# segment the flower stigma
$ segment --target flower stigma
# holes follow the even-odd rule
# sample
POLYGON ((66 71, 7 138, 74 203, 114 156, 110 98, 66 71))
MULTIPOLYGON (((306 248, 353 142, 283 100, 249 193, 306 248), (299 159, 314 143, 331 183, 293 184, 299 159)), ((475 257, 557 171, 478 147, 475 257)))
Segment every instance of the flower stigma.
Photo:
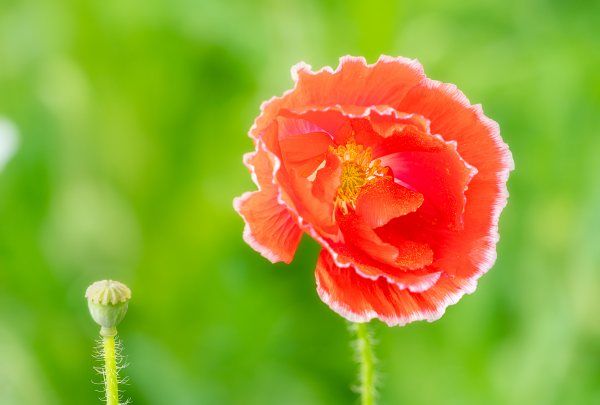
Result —
POLYGON ((340 182, 334 204, 341 209, 344 214, 348 214, 348 205, 354 209, 360 191, 362 187, 376 179, 387 175, 388 171, 388 167, 382 167, 379 159, 372 160, 372 149, 369 147, 366 148, 362 145, 356 144, 354 140, 350 140, 346 145, 341 145, 337 147, 330 146, 329 151, 337 156, 342 164, 340 182))

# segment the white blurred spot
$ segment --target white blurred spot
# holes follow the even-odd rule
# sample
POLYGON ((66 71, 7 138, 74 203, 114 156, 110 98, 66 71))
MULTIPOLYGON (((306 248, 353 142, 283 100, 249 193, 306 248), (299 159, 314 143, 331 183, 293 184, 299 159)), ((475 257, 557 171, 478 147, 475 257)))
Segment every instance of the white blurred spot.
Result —
POLYGON ((7 162, 12 156, 15 152, 18 146, 18 133, 16 128, 13 123, 4 118, 0 117, 0 170, 2 170, 7 162))

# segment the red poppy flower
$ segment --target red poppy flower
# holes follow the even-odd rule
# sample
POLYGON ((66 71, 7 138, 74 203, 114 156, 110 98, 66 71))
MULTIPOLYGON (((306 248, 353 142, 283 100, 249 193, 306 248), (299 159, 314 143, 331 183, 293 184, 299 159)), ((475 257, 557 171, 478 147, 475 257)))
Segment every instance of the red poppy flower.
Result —
POLYGON ((301 63, 292 68, 295 88, 265 103, 249 134, 255 144, 255 151, 245 155, 244 160, 258 189, 235 199, 234 207, 245 221, 244 241, 272 262, 291 262, 302 234, 307 233, 322 246, 316 269, 317 290, 321 299, 335 311, 351 321, 362 322, 376 317, 390 325, 401 325, 417 320, 437 320, 447 307, 475 290, 477 279, 491 267, 496 258, 497 228, 500 213, 507 201, 506 182, 513 163, 510 151, 500 136, 498 124, 484 115, 480 105, 472 105, 455 86, 428 79, 417 60, 384 56, 369 66, 362 57, 342 57, 336 71, 328 67, 313 73, 308 65, 301 63))

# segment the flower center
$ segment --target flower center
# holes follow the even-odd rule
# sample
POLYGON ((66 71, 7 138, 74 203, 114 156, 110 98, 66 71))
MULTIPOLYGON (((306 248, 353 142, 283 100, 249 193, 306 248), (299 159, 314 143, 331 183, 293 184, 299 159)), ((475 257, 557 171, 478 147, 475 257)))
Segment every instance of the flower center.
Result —
POLYGON ((336 147, 330 146, 330 152, 334 153, 340 160, 342 164, 340 182, 335 202, 335 205, 341 208, 344 214, 348 212, 348 206, 355 208, 356 201, 361 188, 367 184, 380 177, 384 177, 388 171, 387 167, 382 167, 379 159, 372 160, 372 149, 369 147, 366 148, 362 145, 358 145, 351 139, 347 144, 336 147))

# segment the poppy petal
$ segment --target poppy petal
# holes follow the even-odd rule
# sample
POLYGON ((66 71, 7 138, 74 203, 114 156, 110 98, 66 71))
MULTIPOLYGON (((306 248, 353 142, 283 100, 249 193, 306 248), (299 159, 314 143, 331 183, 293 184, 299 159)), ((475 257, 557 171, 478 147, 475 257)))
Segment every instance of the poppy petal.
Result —
POLYGON ((337 191, 341 174, 341 164, 339 158, 332 153, 327 153, 325 161, 323 161, 323 167, 315 172, 315 178, 313 182, 312 191, 313 195, 320 200, 328 204, 333 208, 333 204, 337 191))
POLYGON ((264 150, 259 149, 258 151, 245 156, 245 163, 250 170, 253 178, 260 190, 252 192, 247 192, 234 200, 234 209, 241 215, 245 222, 243 238, 249 245, 266 258, 272 262, 291 262, 302 235, 301 231, 289 210, 278 201, 278 192, 273 183, 273 169, 272 164, 264 150))
POLYGON ((430 244, 426 242, 414 240, 414 235, 410 235, 407 229, 400 227, 391 226, 399 221, 395 220, 381 227, 374 230, 380 238, 387 243, 391 244, 397 248, 399 252, 396 262, 404 268, 411 270, 422 268, 433 263, 433 251, 430 244))
MULTIPOLYGON (((386 105, 362 106, 347 106, 335 105, 326 107, 320 106, 304 106, 280 110, 280 116, 305 120, 310 122, 332 136, 338 145, 346 143, 351 134, 346 132, 352 129, 352 122, 356 120, 367 120, 375 133, 380 137, 390 137, 394 132, 398 132, 410 125, 421 131, 429 132, 429 122, 425 117, 413 113, 409 114, 397 111, 391 107, 386 105)), ((363 143, 358 138, 357 143, 363 143)))
POLYGON ((337 233, 337 226, 334 221, 333 214, 333 200, 327 201, 323 200, 327 193, 333 193, 339 185, 339 163, 329 157, 329 153, 325 155, 327 168, 320 168, 314 175, 319 175, 319 179, 315 178, 316 186, 310 176, 304 176, 292 166, 288 166, 282 156, 277 121, 265 129, 259 142, 267 154, 275 163, 274 175, 279 191, 278 200, 287 207, 295 214, 302 229, 315 237, 319 234, 330 236, 337 233))
POLYGON ((287 166, 294 169, 300 176, 307 177, 314 172, 324 159, 329 147, 332 143, 331 137, 319 127, 309 121, 298 119, 278 117, 278 130, 279 143, 283 160, 287 166))
POLYGON ((418 61, 404 58, 395 58, 383 55, 375 64, 367 64, 364 58, 346 56, 341 58, 338 68, 334 71, 330 69, 322 69, 316 72, 312 72, 310 66, 304 63, 298 64, 292 68, 292 75, 297 81, 295 92, 291 95, 296 105, 341 105, 368 106, 386 104, 390 105, 402 99, 410 89, 419 83, 424 77, 423 69, 418 61))
POLYGON ((245 224, 243 237, 245 242, 273 263, 280 262, 290 263, 292 260, 302 235, 302 232, 286 208, 277 202, 277 194, 274 190, 266 191, 248 192, 234 200, 234 209, 244 218, 245 224))
POLYGON ((344 243, 349 249, 350 254, 358 260, 365 255, 375 260, 394 266, 398 255, 398 249, 390 244, 383 242, 375 232, 361 217, 351 210, 345 214, 338 210, 336 214, 336 219, 344 239, 344 243))
POLYGON ((392 219, 417 210, 423 202, 423 195, 398 184, 391 177, 387 176, 364 186, 361 190, 357 199, 356 206, 356 211, 370 227, 374 228, 382 226, 392 219))
POLYGON ((355 322, 367 322, 374 318, 378 318, 390 326, 402 325, 419 320, 433 321, 439 319, 445 311, 446 307, 457 302, 461 296, 474 290, 474 283, 458 278, 451 278, 443 274, 439 278, 430 288, 420 292, 412 292, 407 289, 402 289, 383 278, 373 280, 360 276, 352 267, 342 268, 336 266, 330 255, 326 250, 322 250, 318 260, 315 273, 318 293, 321 299, 333 310, 348 320, 355 322))
POLYGON ((484 115, 480 105, 471 105, 466 96, 453 85, 428 79, 411 90, 401 102, 395 105, 400 110, 425 115, 431 122, 431 131, 440 134, 446 140, 456 142, 458 152, 464 159, 477 168, 478 173, 471 181, 465 195, 468 202, 464 214, 464 231, 450 234, 440 243, 442 250, 439 261, 450 274, 476 278, 491 268, 496 258, 495 246, 499 239, 498 230, 498 222, 499 216, 507 201, 508 195, 506 184, 510 170, 514 170, 514 163, 509 149, 500 136, 498 124, 484 115))
POLYGON ((430 135, 411 129, 386 139, 385 144, 378 147, 378 152, 385 149, 389 154, 380 157, 381 164, 390 168, 397 179, 423 195, 424 201, 421 210, 428 217, 443 226, 455 229, 461 229, 463 225, 463 214, 466 203, 465 192, 476 171, 473 167, 467 164, 457 152, 455 144, 445 142, 438 136, 430 135))

